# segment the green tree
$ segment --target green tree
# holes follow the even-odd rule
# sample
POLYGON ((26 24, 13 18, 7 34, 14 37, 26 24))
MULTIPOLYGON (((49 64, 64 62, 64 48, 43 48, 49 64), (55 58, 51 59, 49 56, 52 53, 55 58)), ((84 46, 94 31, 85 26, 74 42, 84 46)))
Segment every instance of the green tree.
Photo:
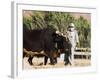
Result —
POLYGON ((79 18, 74 21, 79 34, 79 39, 80 43, 79 47, 90 47, 90 46, 91 40, 90 42, 91 38, 91 32, 90 23, 85 19, 81 16, 79 18))

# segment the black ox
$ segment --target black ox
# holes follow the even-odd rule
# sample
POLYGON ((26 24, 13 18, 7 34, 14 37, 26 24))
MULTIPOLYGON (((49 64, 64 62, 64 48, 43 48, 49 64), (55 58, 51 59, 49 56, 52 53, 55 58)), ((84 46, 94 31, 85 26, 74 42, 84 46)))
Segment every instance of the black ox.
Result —
POLYGON ((32 65, 32 61, 33 57, 37 55, 39 56, 41 55, 45 57, 44 59, 44 63, 46 66, 48 58, 50 58, 51 65, 52 64, 57 63, 57 57, 60 56, 61 53, 65 53, 68 54, 68 55, 65 61, 68 61, 66 62, 70 63, 68 58, 69 56, 69 54, 68 49, 70 52, 70 48, 68 40, 66 40, 66 38, 57 34, 56 33, 55 29, 50 28, 38 29, 32 30, 28 30, 24 25, 23 30, 23 48, 24 50, 25 48, 26 52, 23 50, 23 58, 25 55, 27 51, 31 51, 29 52, 33 54, 34 55, 29 55, 28 61, 30 65, 32 65), (39 52, 39 54, 34 53, 36 52, 39 52), (44 51, 43 53, 40 51, 44 51))

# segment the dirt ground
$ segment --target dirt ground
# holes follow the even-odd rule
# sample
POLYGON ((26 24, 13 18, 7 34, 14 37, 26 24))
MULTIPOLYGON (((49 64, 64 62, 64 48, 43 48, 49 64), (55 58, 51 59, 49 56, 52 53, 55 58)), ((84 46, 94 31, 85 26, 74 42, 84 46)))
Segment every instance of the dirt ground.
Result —
POLYGON ((64 63, 63 56, 60 58, 58 58, 58 63, 54 65, 50 65, 50 63, 49 59, 47 65, 43 65, 44 59, 45 58, 40 58, 34 57, 32 63, 33 61, 33 65, 30 65, 27 60, 29 59, 26 57, 23 59, 23 69, 37 69, 50 68, 56 68, 69 67, 77 67, 86 66, 90 66, 91 64, 91 60, 87 59, 75 59, 74 61, 74 65, 69 65, 65 66, 64 63))

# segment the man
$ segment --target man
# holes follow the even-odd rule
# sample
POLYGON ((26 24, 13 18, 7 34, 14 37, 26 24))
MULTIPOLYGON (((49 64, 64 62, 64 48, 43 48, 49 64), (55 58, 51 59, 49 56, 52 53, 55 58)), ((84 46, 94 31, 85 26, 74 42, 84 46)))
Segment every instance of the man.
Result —
MULTIPOLYGON (((67 35, 66 35, 68 38, 71 44, 71 53, 69 58, 72 65, 74 65, 73 60, 74 62, 74 55, 76 46, 79 42, 78 35, 77 31, 76 31, 74 23, 70 23, 68 27, 67 35)), ((66 62, 66 58, 67 54, 65 54, 65 60, 66 62)), ((67 64, 65 61, 65 66, 67 64)))

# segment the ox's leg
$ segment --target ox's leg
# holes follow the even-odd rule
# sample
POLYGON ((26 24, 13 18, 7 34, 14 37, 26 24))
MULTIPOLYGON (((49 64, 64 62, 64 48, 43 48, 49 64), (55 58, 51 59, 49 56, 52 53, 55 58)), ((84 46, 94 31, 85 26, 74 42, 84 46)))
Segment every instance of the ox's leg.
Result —
POLYGON ((54 65, 54 60, 53 53, 54 52, 50 51, 45 52, 48 54, 48 58, 47 56, 45 56, 45 66, 46 64, 48 59, 49 56, 50 60, 50 64, 53 65, 54 65))
POLYGON ((53 52, 51 50, 48 54, 48 55, 50 59, 50 64, 53 65, 54 65, 54 59, 53 52))
POLYGON ((53 56, 55 65, 56 63, 57 65, 57 57, 61 56, 60 55, 58 52, 58 50, 56 51, 54 51, 53 56))
POLYGON ((50 64, 53 65, 54 65, 54 58, 52 54, 52 52, 49 56, 50 60, 50 64))
POLYGON ((54 60, 51 56, 50 58, 50 64, 53 65, 54 65, 54 60))
POLYGON ((33 64, 32 62, 33 56, 30 55, 28 61, 30 65, 34 65, 33 64))
POLYGON ((44 61, 44 65, 46 65, 48 60, 48 58, 49 57, 45 56, 44 61))
POLYGON ((54 63, 58 64, 57 63, 57 58, 54 58, 54 63))

